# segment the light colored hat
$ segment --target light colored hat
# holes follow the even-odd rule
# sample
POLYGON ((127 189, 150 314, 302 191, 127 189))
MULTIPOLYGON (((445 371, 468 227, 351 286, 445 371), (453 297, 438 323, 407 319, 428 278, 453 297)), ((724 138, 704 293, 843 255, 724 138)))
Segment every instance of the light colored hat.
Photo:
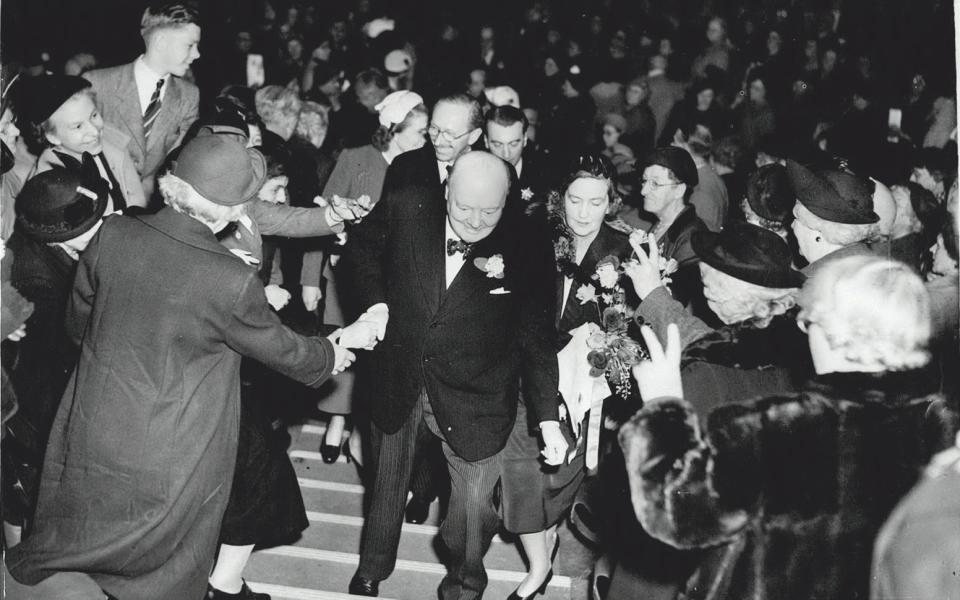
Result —
POLYGON ((400 49, 396 49, 387 54, 384 61, 384 68, 391 74, 397 75, 407 71, 412 65, 412 58, 408 52, 400 49))
POLYGON ((383 101, 376 105, 374 108, 379 114, 379 121, 381 125, 388 128, 402 122, 413 108, 424 103, 423 98, 415 92, 404 90, 393 92, 385 97, 383 101))
POLYGON ((509 105, 517 108, 521 108, 519 96, 516 90, 509 86, 498 86, 485 89, 484 92, 487 99, 493 106, 502 106, 509 105))
POLYGON ((378 18, 366 23, 363 27, 363 33, 372 39, 377 38, 382 33, 386 31, 393 31, 395 28, 395 21, 391 19, 382 18, 378 18))

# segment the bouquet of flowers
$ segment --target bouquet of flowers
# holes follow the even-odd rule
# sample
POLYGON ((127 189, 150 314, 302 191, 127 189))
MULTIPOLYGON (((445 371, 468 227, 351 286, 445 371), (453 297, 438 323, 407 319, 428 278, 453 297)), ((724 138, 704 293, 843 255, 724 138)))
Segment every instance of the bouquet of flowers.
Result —
POLYGON ((617 394, 624 398, 629 396, 631 381, 631 368, 646 357, 641 345, 628 335, 628 326, 633 316, 633 311, 626 303, 626 294, 620 283, 622 267, 616 256, 607 256, 599 262, 592 278, 595 283, 581 285, 576 294, 582 305, 591 302, 596 304, 602 326, 592 324, 591 333, 587 341, 589 351, 586 358, 591 367, 589 376, 598 377, 605 374, 614 385, 617 394))

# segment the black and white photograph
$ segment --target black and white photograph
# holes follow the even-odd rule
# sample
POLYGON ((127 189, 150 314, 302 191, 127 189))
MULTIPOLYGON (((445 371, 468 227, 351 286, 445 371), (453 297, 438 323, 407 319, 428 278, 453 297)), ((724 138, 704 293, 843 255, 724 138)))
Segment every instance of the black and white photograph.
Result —
POLYGON ((946 0, 0 0, 0 409, 0 597, 15 600, 949 600, 960 600, 960 182, 958 172, 957 2, 946 0))

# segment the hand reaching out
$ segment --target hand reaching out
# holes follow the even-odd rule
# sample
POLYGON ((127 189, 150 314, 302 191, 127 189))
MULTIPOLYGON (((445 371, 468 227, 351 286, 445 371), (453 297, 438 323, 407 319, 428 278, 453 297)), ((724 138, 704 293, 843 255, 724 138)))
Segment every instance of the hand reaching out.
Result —
POLYGON ((278 311, 285 307, 291 297, 290 292, 276 284, 271 284, 264 287, 266 296, 268 302, 274 310, 278 311))
POLYGON ((633 367, 633 375, 637 382, 642 399, 646 402, 663 397, 683 398, 683 391, 680 372, 681 345, 678 325, 671 323, 667 329, 667 343, 664 349, 653 330, 647 325, 641 326, 641 333, 646 344, 650 359, 641 362, 633 367))
POLYGON ((369 321, 358 320, 352 324, 342 329, 339 338, 338 344, 346 348, 372 350, 376 345, 378 341, 376 325, 369 321))
POLYGON ((659 267, 660 259, 658 244, 651 237, 641 231, 636 231, 630 235, 629 241, 637 256, 637 260, 631 260, 624 264, 624 273, 628 275, 633 283, 637 296, 642 300, 654 290, 661 285, 661 276, 659 267), (647 245, 649 249, 649 256, 642 245, 647 239, 652 239, 647 245))
POLYGON ((373 203, 370 197, 366 194, 355 199, 343 198, 335 194, 330 201, 318 196, 314 200, 315 205, 328 207, 328 216, 330 221, 338 223, 341 222, 349 222, 358 223, 373 209, 373 203))
POLYGON ((351 366, 355 359, 355 355, 349 350, 336 342, 343 330, 338 330, 330 334, 327 338, 333 343, 334 355, 334 366, 332 371, 332 375, 336 375, 344 371, 351 366))

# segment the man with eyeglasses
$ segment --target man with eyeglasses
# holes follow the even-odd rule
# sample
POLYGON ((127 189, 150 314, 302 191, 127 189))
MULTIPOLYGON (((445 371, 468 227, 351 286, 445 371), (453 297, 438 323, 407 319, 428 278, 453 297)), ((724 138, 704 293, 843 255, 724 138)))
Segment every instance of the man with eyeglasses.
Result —
MULTIPOLYGON (((492 501, 501 466, 501 454, 516 418, 521 374, 524 382, 524 401, 543 437, 545 461, 556 465, 564 459, 567 445, 560 431, 556 401, 558 374, 553 347, 553 251, 546 237, 538 235, 509 192, 514 174, 505 161, 485 151, 460 154, 445 186, 428 182, 430 169, 445 169, 441 161, 414 151, 399 155, 388 168, 383 196, 372 212, 354 232, 346 251, 354 290, 374 336, 385 341, 371 358, 370 396, 370 503, 362 536, 358 568, 348 587, 351 595, 374 596, 395 567, 407 494, 417 457, 432 439, 440 439, 451 486, 449 506, 440 533, 448 552, 448 572, 439 586, 440 600, 478 600, 488 583, 482 559, 500 522, 492 501)), ((468 127, 470 106, 445 99, 434 111, 434 127, 453 132, 452 141, 468 127)), ((445 140, 444 156, 451 156, 450 141, 445 140)), ((460 138, 476 137, 480 130, 471 130, 460 138)), ((434 140, 447 135, 434 131, 434 140)))

